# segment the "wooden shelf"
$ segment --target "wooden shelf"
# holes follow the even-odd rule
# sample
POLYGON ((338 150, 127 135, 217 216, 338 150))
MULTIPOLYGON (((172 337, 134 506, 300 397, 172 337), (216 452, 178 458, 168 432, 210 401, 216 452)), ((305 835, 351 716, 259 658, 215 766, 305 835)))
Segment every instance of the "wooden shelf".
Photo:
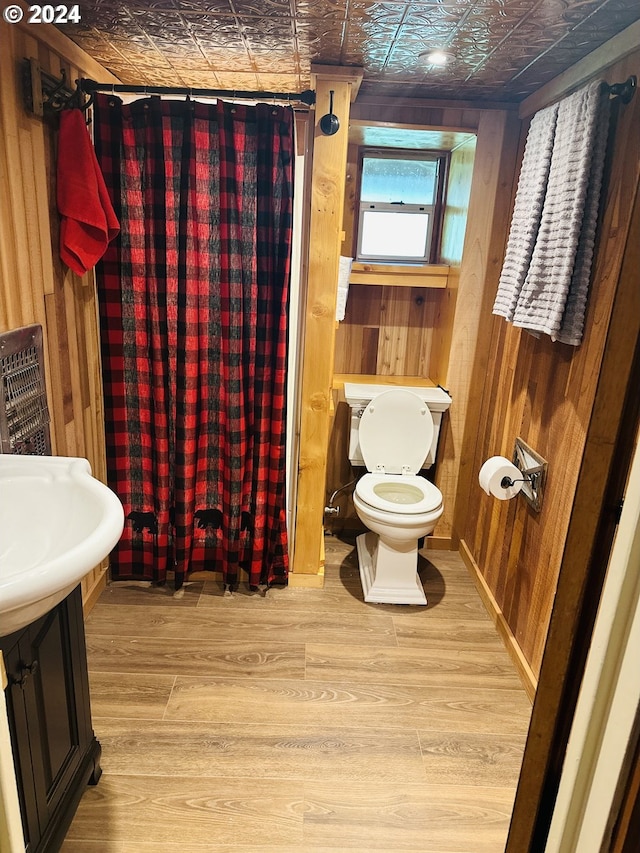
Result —
POLYGON ((404 265, 378 264, 353 262, 349 283, 353 285, 377 285, 401 287, 447 288, 450 267, 446 265, 404 265))
POLYGON ((400 386, 416 387, 425 386, 429 386, 436 387, 437 383, 427 377, 411 376, 360 374, 335 374, 333 378, 333 390, 340 390, 344 388, 344 382, 350 382, 360 384, 367 384, 388 385, 389 387, 400 386))

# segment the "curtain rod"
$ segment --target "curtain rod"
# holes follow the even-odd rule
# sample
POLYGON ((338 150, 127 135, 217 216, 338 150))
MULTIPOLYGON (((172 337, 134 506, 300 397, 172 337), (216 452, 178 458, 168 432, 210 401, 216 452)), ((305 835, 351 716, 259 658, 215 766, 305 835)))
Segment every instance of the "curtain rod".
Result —
POLYGON ((183 87, 133 85, 123 84, 100 83, 87 78, 80 78, 77 82, 80 90, 87 94, 92 95, 97 92, 141 94, 146 95, 182 95, 192 97, 213 97, 228 98, 234 100, 282 101, 286 103, 300 102, 310 106, 315 104, 315 90, 306 90, 300 93, 285 93, 258 91, 229 90, 183 87))
MULTIPOLYGON (((212 97, 229 98, 233 100, 267 100, 284 101, 285 103, 298 102, 311 106, 316 103, 316 93, 312 90, 305 90, 300 93, 284 93, 246 90, 229 90, 151 85, 139 85, 100 83, 88 78, 80 78, 77 82, 79 90, 91 95, 97 92, 138 94, 151 95, 181 95, 193 97, 212 97)), ((626 81, 608 85, 611 97, 619 97, 625 105, 633 98, 637 85, 637 79, 636 75, 631 75, 626 81)))

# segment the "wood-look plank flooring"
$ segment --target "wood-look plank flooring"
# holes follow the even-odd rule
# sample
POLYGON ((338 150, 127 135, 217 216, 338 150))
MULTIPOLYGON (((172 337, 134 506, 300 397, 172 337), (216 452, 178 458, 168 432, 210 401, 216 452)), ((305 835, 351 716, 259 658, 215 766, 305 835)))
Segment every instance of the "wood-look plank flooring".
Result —
POLYGON ((86 624, 94 730, 102 745, 102 779, 84 794, 62 850, 66 853, 360 853, 374 851, 428 853, 503 853, 531 708, 514 668, 459 556, 453 552, 422 551, 419 571, 429 602, 427 607, 364 603, 352 540, 327 537, 325 589, 273 588, 264 596, 242 589, 226 597, 218 581, 192 582, 179 592, 135 583, 112 583, 103 593, 86 624))

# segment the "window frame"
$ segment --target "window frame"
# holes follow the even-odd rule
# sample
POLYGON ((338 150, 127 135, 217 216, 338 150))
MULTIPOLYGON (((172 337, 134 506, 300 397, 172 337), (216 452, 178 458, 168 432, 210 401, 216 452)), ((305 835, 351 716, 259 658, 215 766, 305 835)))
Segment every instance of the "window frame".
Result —
POLYGON ((442 214, 444 207, 444 193, 450 158, 450 151, 432 150, 364 147, 359 149, 357 201, 354 211, 357 220, 354 230, 354 257, 357 262, 366 263, 381 263, 401 265, 420 265, 437 263, 440 251, 440 241, 442 230, 442 214), (433 205, 424 205, 381 203, 362 202, 362 187, 363 163, 367 157, 380 159, 429 161, 437 163, 437 174, 433 205), (362 233, 364 216, 363 212, 372 208, 385 212, 418 213, 425 210, 430 213, 430 217, 425 254, 422 258, 395 256, 380 254, 364 254, 361 250, 362 233))

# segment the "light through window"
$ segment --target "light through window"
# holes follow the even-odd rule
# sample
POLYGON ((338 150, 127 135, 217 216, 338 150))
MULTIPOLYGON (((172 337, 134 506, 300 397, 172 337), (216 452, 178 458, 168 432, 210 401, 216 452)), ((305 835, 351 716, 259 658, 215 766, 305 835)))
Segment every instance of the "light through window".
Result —
POLYGON ((358 260, 424 263, 431 261, 434 218, 437 201, 442 158, 433 153, 381 152, 365 152, 362 160, 357 255, 358 260))

